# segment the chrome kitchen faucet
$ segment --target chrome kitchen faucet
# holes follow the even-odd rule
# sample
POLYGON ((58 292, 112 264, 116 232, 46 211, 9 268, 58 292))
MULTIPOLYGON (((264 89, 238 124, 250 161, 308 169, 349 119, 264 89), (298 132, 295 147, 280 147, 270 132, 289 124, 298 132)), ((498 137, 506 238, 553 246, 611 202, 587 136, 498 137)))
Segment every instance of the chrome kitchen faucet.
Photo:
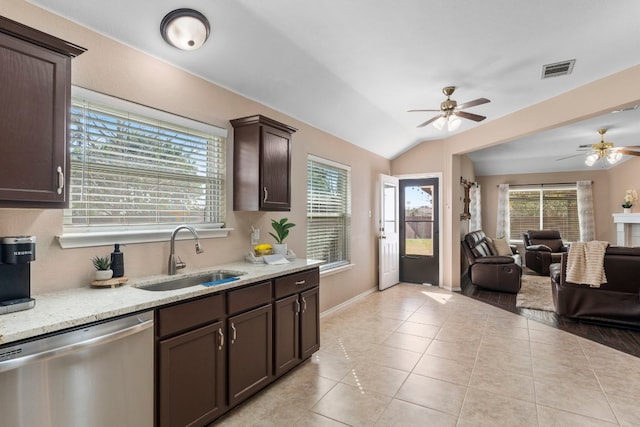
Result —
POLYGON ((178 232, 182 229, 189 230, 192 234, 195 240, 195 249, 197 254, 200 254, 204 252, 200 245, 199 238, 194 228, 190 226, 186 225, 180 225, 174 229, 171 235, 170 244, 170 255, 168 265, 168 275, 176 275, 176 270, 186 268, 186 263, 182 261, 179 257, 175 255, 175 239, 178 232))

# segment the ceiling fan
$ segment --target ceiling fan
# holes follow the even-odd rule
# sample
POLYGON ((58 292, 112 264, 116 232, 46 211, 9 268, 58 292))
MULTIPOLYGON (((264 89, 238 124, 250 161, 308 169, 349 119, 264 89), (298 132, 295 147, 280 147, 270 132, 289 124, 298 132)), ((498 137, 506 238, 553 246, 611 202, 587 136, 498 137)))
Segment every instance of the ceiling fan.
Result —
MULTIPOLYGON (((600 142, 590 145, 580 145, 578 150, 588 148, 589 152, 585 160, 585 164, 588 166, 592 166, 599 160, 605 158, 609 164, 615 164, 621 159, 623 155, 629 155, 640 156, 640 146, 616 147, 615 148, 614 143, 604 141, 604 136, 608 129, 599 129, 598 132, 600 134, 601 138, 600 142)), ((556 160, 562 160, 583 155, 584 154, 579 154, 561 158, 556 160)))
POLYGON ((461 122, 459 117, 479 122, 485 119, 485 116, 470 113, 460 110, 491 102, 485 98, 480 98, 458 105, 455 100, 450 99, 456 88, 455 86, 448 86, 442 89, 447 99, 441 103, 439 110, 433 109, 420 109, 408 110, 408 112, 440 112, 440 114, 435 116, 428 120, 418 125, 417 127, 423 127, 431 123, 439 130, 442 130, 446 123, 448 131, 454 131, 460 126, 461 122))

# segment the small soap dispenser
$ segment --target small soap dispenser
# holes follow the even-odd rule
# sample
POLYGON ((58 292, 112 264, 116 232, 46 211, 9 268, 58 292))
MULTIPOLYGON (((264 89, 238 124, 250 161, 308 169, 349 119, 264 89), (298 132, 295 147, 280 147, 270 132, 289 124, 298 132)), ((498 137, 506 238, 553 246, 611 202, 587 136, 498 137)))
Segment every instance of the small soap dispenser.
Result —
POLYGON ((124 277, 124 254, 120 250, 120 245, 116 243, 114 246, 114 250, 111 254, 111 268, 113 272, 113 277, 115 278, 124 277))

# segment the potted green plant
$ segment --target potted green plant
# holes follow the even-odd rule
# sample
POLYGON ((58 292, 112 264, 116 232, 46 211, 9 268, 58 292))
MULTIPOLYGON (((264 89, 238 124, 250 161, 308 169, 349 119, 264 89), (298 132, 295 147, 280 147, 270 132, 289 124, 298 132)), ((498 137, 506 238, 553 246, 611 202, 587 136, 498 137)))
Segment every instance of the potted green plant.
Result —
POLYGON ((295 226, 295 224, 288 221, 288 218, 283 218, 278 221, 272 219, 271 224, 276 234, 270 232, 269 234, 277 241, 273 248, 274 253, 286 255, 287 251, 287 244, 283 242, 289 234, 289 229, 295 226))
POLYGON ((112 278, 113 272, 110 267, 111 267, 111 261, 110 256, 96 256, 92 258, 92 263, 95 269, 96 269, 95 274, 95 280, 107 280, 112 278))

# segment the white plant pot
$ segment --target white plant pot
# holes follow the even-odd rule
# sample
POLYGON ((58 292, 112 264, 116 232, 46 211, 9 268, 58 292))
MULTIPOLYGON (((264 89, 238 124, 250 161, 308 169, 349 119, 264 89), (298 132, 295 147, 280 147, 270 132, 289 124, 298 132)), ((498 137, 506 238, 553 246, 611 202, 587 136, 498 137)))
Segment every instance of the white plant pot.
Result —
POLYGON ((273 250, 274 254, 279 254, 286 255, 287 253, 288 248, 286 243, 281 243, 283 244, 274 244, 273 246, 273 250))
POLYGON ((623 213, 627 214, 632 213, 631 210, 631 208, 623 208, 623 213))
POLYGON ((113 270, 109 269, 110 270, 96 270, 95 273, 95 280, 108 280, 112 278, 113 276, 113 270))

